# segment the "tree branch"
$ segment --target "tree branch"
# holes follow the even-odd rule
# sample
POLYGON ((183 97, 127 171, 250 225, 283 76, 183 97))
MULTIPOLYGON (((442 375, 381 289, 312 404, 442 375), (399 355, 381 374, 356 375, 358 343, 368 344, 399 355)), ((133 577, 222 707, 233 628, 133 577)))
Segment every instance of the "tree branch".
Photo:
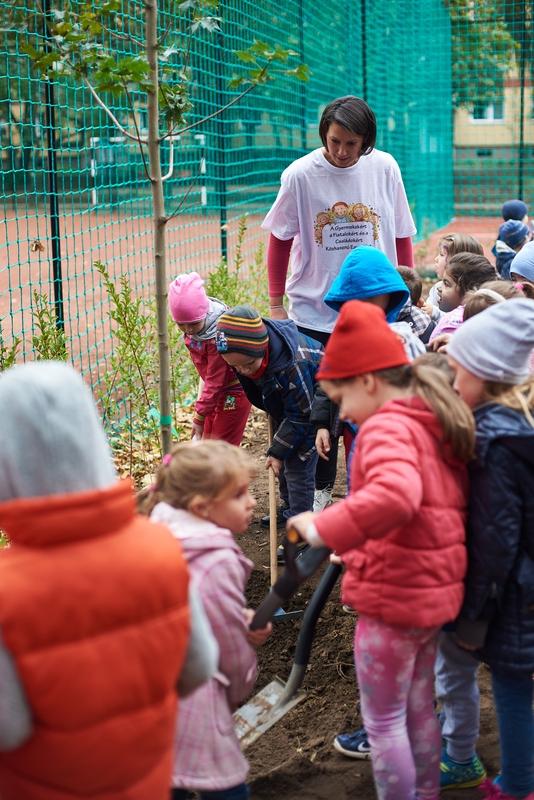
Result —
POLYGON ((146 176, 151 183, 152 179, 149 171, 145 155, 143 148, 143 141, 141 137, 140 132, 137 121, 135 110, 131 96, 126 84, 127 83, 123 83, 123 85, 126 95, 131 111, 137 135, 137 141, 141 155, 146 176))
POLYGON ((192 178, 188 188, 184 196, 177 206, 173 212, 166 217, 166 222, 168 222, 180 213, 180 211, 190 194, 198 178, 199 178, 200 172, 197 172, 192 178))
MULTIPOLYGON (((179 136, 190 130, 200 126, 211 119, 216 117, 235 104, 257 87, 259 80, 252 84, 239 95, 234 98, 222 107, 211 114, 189 125, 178 131, 174 128, 160 138, 160 142, 171 136, 179 136)), ((267 68, 266 66, 262 71, 262 75, 266 72, 267 68)))
POLYGON ((128 132, 119 122, 112 112, 103 101, 98 94, 88 79, 84 76, 82 76, 82 80, 89 90, 99 106, 101 107, 110 118, 119 131, 125 136, 141 145, 142 144, 148 144, 147 140, 141 139, 139 135, 134 135, 128 132))

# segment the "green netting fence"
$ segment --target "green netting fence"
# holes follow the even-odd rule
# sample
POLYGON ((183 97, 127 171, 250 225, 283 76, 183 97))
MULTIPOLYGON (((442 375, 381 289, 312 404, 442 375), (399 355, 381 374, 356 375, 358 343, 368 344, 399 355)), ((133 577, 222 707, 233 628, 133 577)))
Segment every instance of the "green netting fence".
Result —
MULTIPOLYGON (((283 77, 256 89, 222 115, 184 134, 176 145, 172 177, 164 184, 168 211, 183 203, 180 213, 170 222, 168 235, 169 275, 193 268, 206 273, 235 251, 238 220, 247 214, 246 258, 266 239, 258 224, 276 195, 281 171, 294 159, 319 145, 318 121, 325 104, 338 95, 357 94, 368 100, 378 119, 378 145, 399 160, 420 239, 460 215, 498 216, 501 202, 514 196, 532 200, 534 184, 533 12, 531 3, 490 0, 390 0, 376 3, 360 0, 340 6, 300 0, 221 0, 217 13, 222 19, 220 32, 194 34, 190 49, 194 110, 188 118, 194 123, 224 105, 238 92, 227 85, 237 66, 235 50, 247 48, 255 38, 293 49, 312 71, 307 84, 283 77)), ((34 290, 63 302, 66 335, 73 362, 98 383, 111 349, 109 308, 94 261, 105 262, 113 278, 126 274, 139 294, 148 295, 153 290, 152 217, 151 195, 138 146, 119 133, 82 81, 60 76, 48 81, 33 72, 24 46, 44 30, 42 4, 28 2, 26 32, 10 22, 11 2, 0 2, 3 33, 0 55, 0 187, 4 217, 0 245, 0 310, 4 337, 22 337, 20 358, 31 358, 35 323, 32 307, 34 290)), ((109 94, 103 98, 122 125, 147 130, 147 110, 141 98, 133 96, 133 108, 109 94)), ((118 31, 142 30, 143 2, 123 0, 117 16, 118 31)), ((167 0, 161 3, 160 25, 171 41, 181 28, 167 0)), ((169 170, 169 146, 163 148, 163 169, 169 170)), ((127 36, 116 44, 121 53, 129 52, 127 36)), ((53 13, 61 13, 62 2, 44 4, 53 13)))

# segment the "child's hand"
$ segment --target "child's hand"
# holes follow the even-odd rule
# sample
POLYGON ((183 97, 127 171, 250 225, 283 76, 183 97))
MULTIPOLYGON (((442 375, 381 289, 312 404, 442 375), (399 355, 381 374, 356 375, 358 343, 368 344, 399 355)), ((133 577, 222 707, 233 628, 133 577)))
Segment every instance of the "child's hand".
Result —
POLYGON ((343 563, 341 556, 340 556, 335 553, 331 553, 329 557, 329 559, 330 563, 338 565, 342 565, 343 563))
POLYGON ((193 422, 191 430, 191 438, 193 441, 197 441, 202 439, 203 431, 203 427, 198 424, 193 422))
POLYGON ((283 462, 281 460, 277 459, 272 456, 267 456, 265 465, 266 469, 271 468, 276 476, 279 477, 283 462))
POLYGON ((302 540, 308 542, 308 536, 307 531, 310 524, 314 521, 317 516, 317 514, 313 512, 304 512, 288 519, 286 525, 286 529, 288 530, 292 528, 296 529, 302 540))
POLYGON ((327 461, 330 450, 330 434, 328 429, 324 428, 318 428, 316 435, 315 444, 319 457, 327 461))
MULTIPOLYGON (((252 631, 249 629, 246 634, 247 642, 254 647, 262 646, 270 635, 272 631, 272 623, 269 623, 263 628, 252 631)), ((250 626, 255 613, 253 609, 249 608, 245 608, 243 611, 247 628, 250 626)))
POLYGON ((437 336, 433 339, 429 346, 432 351, 436 352, 447 353, 447 346, 451 338, 451 334, 444 333, 437 336))
POLYGON ((421 307, 424 312, 429 316, 432 317, 432 314, 434 310, 434 306, 430 303, 427 301, 426 303, 425 301, 421 307))

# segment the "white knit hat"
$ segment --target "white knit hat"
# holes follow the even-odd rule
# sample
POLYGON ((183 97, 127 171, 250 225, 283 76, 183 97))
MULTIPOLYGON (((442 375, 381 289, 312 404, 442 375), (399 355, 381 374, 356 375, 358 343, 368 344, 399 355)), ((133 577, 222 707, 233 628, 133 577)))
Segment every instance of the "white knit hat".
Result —
POLYGON ((107 440, 91 393, 79 374, 71 367, 63 363, 47 361, 17 365, 3 373, 0 379, 0 502, 22 497, 46 496, 104 488, 116 482, 116 474, 107 440))
POLYGON ((529 281, 534 282, 534 241, 531 241, 522 247, 521 249, 513 259, 510 265, 510 274, 515 273, 515 274, 524 278, 529 281))
POLYGON ((534 301, 529 299, 515 298, 494 305, 467 320, 453 335, 448 345, 447 352, 456 361, 474 375, 484 380, 514 384, 522 383, 528 378, 531 371, 529 365, 534 343, 534 301))

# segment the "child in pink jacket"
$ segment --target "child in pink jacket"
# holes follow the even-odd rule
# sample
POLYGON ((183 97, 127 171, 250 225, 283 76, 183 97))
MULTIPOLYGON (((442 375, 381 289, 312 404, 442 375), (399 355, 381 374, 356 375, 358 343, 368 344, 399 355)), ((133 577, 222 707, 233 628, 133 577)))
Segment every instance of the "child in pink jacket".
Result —
POLYGON ((192 428, 192 439, 221 439, 238 446, 241 442, 251 406, 232 368, 227 365, 216 349, 215 338, 217 319, 227 309, 223 302, 206 296, 203 279, 195 272, 178 275, 170 285, 168 292, 169 309, 172 317, 184 335, 184 341, 194 365, 203 383, 201 392, 196 402, 192 428))
POLYGON ((474 422, 470 411, 452 390, 446 376, 432 366, 409 363, 403 345, 388 325, 381 308, 354 300, 343 306, 318 372, 321 387, 340 408, 340 418, 361 426, 351 470, 351 494, 319 514, 305 513, 288 520, 311 546, 327 545, 339 554, 346 566, 343 584, 343 601, 359 611, 354 648, 363 719, 369 737, 377 795, 382 800, 438 800, 441 735, 433 704, 433 669, 439 630, 444 623, 455 619, 462 602, 466 558, 464 532, 467 487, 465 462, 471 455, 474 443, 474 422))
POLYGON ((181 701, 175 747, 172 800, 182 800, 188 796, 188 790, 199 792, 201 800, 247 800, 249 792, 245 782, 248 766, 235 733, 232 713, 250 693, 256 680, 256 656, 254 647, 264 642, 270 632, 271 626, 252 633, 247 629, 253 612, 245 608, 244 590, 252 568, 234 539, 233 534, 243 534, 250 523, 256 502, 249 491, 249 482, 254 470, 246 452, 223 441, 185 442, 176 446, 160 467, 146 511, 153 507, 151 519, 167 525, 180 542, 189 567, 191 584, 197 589, 219 648, 218 672, 208 682, 181 701))

